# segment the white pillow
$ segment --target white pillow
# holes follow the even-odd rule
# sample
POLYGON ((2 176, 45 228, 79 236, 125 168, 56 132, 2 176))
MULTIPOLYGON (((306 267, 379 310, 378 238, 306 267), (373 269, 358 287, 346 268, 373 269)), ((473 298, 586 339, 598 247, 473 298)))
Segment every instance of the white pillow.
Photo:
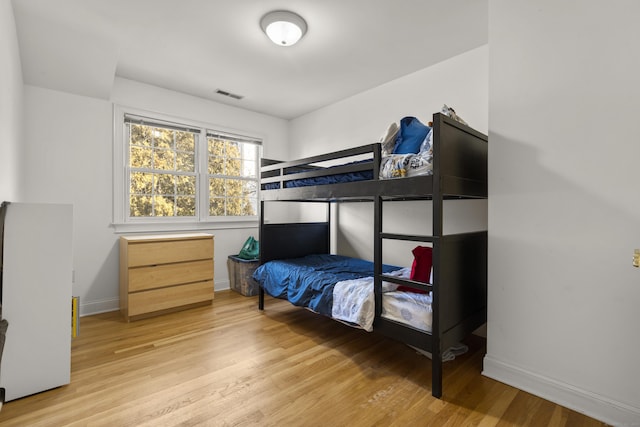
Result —
POLYGON ((388 127, 384 134, 379 141, 382 145, 382 155, 384 156, 388 155, 392 153, 395 147, 396 138, 399 130, 398 124, 393 121, 388 127))

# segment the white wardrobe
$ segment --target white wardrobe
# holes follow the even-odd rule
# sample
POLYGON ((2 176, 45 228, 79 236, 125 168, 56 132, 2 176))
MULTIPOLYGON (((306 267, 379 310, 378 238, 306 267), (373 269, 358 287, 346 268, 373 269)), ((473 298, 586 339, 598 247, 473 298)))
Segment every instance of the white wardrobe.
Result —
POLYGON ((6 388, 6 400, 8 401, 70 383, 72 269, 72 223, 73 211, 71 205, 51 204, 10 203, 7 208, 4 226, 2 284, 2 317, 9 322, 0 371, 0 387, 6 388))

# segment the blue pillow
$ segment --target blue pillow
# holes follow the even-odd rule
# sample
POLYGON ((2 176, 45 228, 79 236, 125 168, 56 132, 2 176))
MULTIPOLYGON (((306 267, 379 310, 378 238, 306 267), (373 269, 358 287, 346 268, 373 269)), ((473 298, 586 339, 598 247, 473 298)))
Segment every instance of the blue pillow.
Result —
POLYGON ((396 139, 396 144, 392 154, 414 154, 418 153, 421 145, 431 129, 430 127, 423 124, 415 117, 404 117, 400 122, 400 130, 396 139))

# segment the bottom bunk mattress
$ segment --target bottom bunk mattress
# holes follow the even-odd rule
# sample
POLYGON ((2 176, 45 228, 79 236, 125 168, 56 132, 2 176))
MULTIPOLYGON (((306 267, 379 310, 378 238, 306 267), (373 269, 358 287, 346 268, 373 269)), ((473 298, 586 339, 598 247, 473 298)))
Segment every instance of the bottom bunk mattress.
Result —
MULTIPOLYGON (((375 315, 373 268, 373 262, 337 255, 310 255, 305 257, 267 262, 256 269, 253 277, 268 294, 277 298, 287 299, 294 305, 304 307, 356 327, 372 332, 375 315)), ((431 331, 431 294, 419 294, 411 292, 397 291, 397 285, 383 281, 382 316, 389 319, 426 331, 431 331)), ((383 274, 408 278, 410 273, 410 268, 402 268, 383 264, 383 274)))

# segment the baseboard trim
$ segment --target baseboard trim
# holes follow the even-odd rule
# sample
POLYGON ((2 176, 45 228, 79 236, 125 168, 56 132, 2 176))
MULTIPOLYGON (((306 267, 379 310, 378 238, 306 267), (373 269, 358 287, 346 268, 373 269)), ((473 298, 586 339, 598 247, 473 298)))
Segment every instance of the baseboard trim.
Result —
POLYGON ((617 402, 605 397, 553 379, 523 369, 487 355, 484 358, 482 374, 488 377, 520 389, 608 424, 616 426, 640 426, 640 409, 623 403, 617 402))
MULTIPOLYGON (((81 297, 80 302, 79 310, 80 317, 119 310, 119 298, 113 298, 83 302, 81 297)), ((215 291, 229 290, 230 286, 229 281, 221 281, 215 283, 215 291)))
POLYGON ((215 284, 215 291, 219 291, 226 290, 230 289, 230 281, 228 280, 222 280, 220 281, 216 281, 215 284))
POLYGON ((119 311, 119 298, 111 298, 107 299, 84 302, 81 297, 80 302, 80 317, 91 315, 107 312, 115 311, 119 311))

